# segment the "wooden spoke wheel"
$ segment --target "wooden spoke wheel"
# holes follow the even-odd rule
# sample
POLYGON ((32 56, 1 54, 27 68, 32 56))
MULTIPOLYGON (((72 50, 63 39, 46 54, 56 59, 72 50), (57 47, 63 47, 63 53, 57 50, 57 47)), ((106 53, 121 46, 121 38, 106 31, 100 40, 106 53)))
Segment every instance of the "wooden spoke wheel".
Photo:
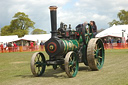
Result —
POLYGON ((31 72, 32 72, 34 76, 41 76, 44 72, 46 67, 46 63, 45 59, 44 54, 40 52, 37 52, 33 54, 31 60, 31 72))
POLYGON ((78 67, 79 63, 78 65, 78 58, 75 52, 71 51, 67 53, 65 59, 65 69, 66 73, 68 76, 68 77, 72 78, 70 77, 75 77, 77 74, 79 65, 78 67))
POLYGON ((93 38, 89 41, 87 49, 87 59, 89 67, 93 70, 98 70, 102 68, 104 63, 105 54, 104 53, 104 47, 101 39, 97 38, 93 38))

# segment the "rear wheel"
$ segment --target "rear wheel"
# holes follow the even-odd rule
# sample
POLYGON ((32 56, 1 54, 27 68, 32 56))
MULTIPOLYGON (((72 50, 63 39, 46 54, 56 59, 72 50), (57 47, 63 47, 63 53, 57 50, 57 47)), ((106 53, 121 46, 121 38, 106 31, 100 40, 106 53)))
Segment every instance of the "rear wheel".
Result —
POLYGON ((37 52, 32 55, 31 64, 31 72, 32 72, 34 76, 41 76, 44 72, 46 67, 46 63, 45 58, 43 54, 44 53, 38 52, 37 52))
POLYGON ((68 76, 68 77, 72 78, 70 77, 75 77, 77 74, 79 65, 78 67, 78 58, 75 52, 71 51, 67 53, 65 59, 65 69, 66 73, 68 76))
POLYGON ((104 51, 104 47, 101 39, 97 38, 93 38, 89 41, 87 49, 87 59, 89 67, 93 70, 99 70, 103 67, 104 61, 104 56, 105 58, 104 51))

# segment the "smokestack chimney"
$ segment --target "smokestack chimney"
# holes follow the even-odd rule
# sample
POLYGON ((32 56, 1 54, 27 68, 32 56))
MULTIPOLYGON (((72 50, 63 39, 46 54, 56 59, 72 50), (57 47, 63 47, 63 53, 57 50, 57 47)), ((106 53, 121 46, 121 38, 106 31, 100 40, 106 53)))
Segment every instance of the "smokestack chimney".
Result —
POLYGON ((54 38, 57 37, 57 25, 56 12, 57 7, 55 6, 51 6, 49 7, 50 11, 51 21, 51 33, 52 35, 50 36, 54 38))

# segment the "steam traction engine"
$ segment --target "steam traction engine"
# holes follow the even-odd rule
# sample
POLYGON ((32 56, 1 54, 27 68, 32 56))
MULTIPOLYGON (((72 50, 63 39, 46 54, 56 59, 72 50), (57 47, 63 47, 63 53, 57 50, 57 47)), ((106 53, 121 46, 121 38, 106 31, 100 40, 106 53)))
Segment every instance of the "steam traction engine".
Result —
POLYGON ((68 77, 75 77, 78 71, 79 65, 79 63, 83 62, 86 65, 90 67, 90 69, 95 70, 99 70, 103 67, 104 61, 104 56, 105 58, 104 51, 104 47, 102 42, 101 39, 97 38, 92 38, 93 36, 92 29, 90 24, 86 24, 85 26, 79 25, 77 26, 75 31, 73 30, 71 30, 71 26, 69 24, 69 27, 63 23, 60 24, 60 28, 57 30, 56 10, 58 8, 55 6, 50 6, 49 9, 50 9, 51 21, 51 32, 52 36, 51 37, 45 44, 45 49, 47 53, 49 56, 49 60, 46 60, 44 54, 40 52, 37 52, 33 54, 31 61, 31 70, 34 76, 41 76, 45 71, 46 66, 52 65, 54 69, 57 69, 58 65, 59 66, 64 70, 65 70, 68 77))

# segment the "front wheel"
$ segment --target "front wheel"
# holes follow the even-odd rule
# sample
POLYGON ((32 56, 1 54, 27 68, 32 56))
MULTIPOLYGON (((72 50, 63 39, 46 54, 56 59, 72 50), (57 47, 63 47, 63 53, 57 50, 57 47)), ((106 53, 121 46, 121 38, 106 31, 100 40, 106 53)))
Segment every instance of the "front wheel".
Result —
POLYGON ((32 72, 34 76, 40 76, 44 73, 46 66, 46 61, 43 53, 39 52, 37 52, 32 55, 31 64, 31 72, 32 72))
POLYGON ((75 52, 71 51, 67 53, 65 59, 65 69, 66 73, 68 76, 68 77, 72 78, 70 77, 75 77, 77 74, 79 65, 78 62, 78 58, 75 52))

